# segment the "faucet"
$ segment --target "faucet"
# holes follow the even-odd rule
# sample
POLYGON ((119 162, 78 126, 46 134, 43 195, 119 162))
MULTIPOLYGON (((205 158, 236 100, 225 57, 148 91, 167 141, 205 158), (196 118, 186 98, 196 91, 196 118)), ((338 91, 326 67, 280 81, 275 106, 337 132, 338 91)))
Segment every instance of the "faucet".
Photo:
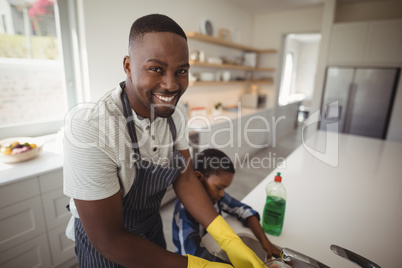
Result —
POLYGON ((367 268, 381 268, 379 265, 366 258, 363 257, 356 253, 349 250, 336 245, 331 245, 330 248, 334 253, 357 264, 362 267, 367 268))
POLYGON ((283 248, 281 251, 280 255, 283 260, 286 261, 290 261, 294 260, 302 262, 307 264, 313 267, 318 268, 331 268, 315 259, 303 254, 291 249, 287 248, 283 248))
MULTIPOLYGON (((367 259, 354 252, 351 251, 336 245, 331 245, 330 248, 334 253, 359 265, 360 267, 367 268, 381 268, 380 266, 370 260, 367 259)), ((310 257, 291 249, 287 248, 283 248, 281 251, 280 256, 284 261, 290 261, 294 260, 302 262, 316 268, 330 268, 326 265, 313 258, 310 257)))

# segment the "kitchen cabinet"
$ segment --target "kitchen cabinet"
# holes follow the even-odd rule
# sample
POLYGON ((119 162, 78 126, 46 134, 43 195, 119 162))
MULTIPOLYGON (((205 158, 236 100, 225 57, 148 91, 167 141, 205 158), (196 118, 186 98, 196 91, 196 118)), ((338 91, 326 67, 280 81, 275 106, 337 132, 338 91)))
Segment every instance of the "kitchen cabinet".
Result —
POLYGON ((71 214, 65 209, 70 199, 63 194, 62 188, 63 184, 63 179, 62 168, 42 174, 26 178, 0 186, 0 228, 2 231, 0 235, 0 267, 70 267, 76 264, 76 259, 74 253, 74 242, 67 239, 64 232, 71 214))
POLYGON ((334 25, 328 62, 330 65, 367 66, 399 67, 402 63, 402 20, 388 20, 386 21, 375 21, 352 23, 339 23, 334 25))
POLYGON ((39 236, 20 244, 19 245, 8 250, 0 253, 0 266, 5 268, 24 267, 52 267, 50 254, 46 235, 43 234, 39 236))
POLYGON ((251 155, 261 149, 267 147, 270 140, 270 124, 269 119, 272 115, 272 109, 247 109, 243 108, 237 112, 227 112, 211 119, 208 118, 204 123, 209 122, 213 124, 202 124, 203 120, 198 121, 196 120, 192 121, 189 126, 190 131, 198 133, 197 140, 192 146, 194 154, 208 148, 215 148, 220 150, 227 154, 233 161, 244 159, 247 155, 251 155))
POLYGON ((363 59, 364 62, 369 64, 374 63, 382 63, 390 65, 394 64, 398 66, 402 64, 402 20, 397 20, 393 21, 389 21, 371 22, 367 38, 367 44, 365 53, 365 57, 363 59))
POLYGON ((362 62, 365 40, 367 35, 368 29, 368 23, 348 23, 346 24, 334 24, 333 29, 332 38, 329 58, 330 64, 335 63, 352 63, 362 62))
MULTIPOLYGON (((186 34, 188 38, 206 43, 211 44, 244 52, 249 52, 256 53, 258 57, 258 55, 264 53, 277 53, 277 51, 273 49, 257 49, 252 47, 239 44, 206 35, 195 32, 187 32, 186 34)), ((258 67, 258 59, 256 67, 252 67, 243 65, 233 64, 222 64, 210 63, 206 60, 202 61, 196 60, 190 60, 190 65, 194 67, 210 68, 217 69, 221 69, 237 71, 242 71, 251 72, 251 78, 253 73, 258 72, 272 72, 276 70, 275 68, 267 67, 258 67)), ((273 82, 272 78, 267 78, 259 80, 252 79, 241 81, 230 81, 226 82, 222 81, 207 82, 203 81, 199 81, 191 82, 190 85, 225 85, 233 83, 240 84, 257 83, 272 84, 273 82)))

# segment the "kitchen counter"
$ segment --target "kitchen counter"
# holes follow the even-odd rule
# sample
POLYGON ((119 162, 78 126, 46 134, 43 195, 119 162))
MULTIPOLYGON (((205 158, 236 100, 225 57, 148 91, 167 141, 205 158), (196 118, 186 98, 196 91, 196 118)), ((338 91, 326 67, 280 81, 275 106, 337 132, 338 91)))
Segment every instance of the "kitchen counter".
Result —
MULTIPOLYGON (((268 235, 269 239, 276 245, 289 248, 298 251, 316 259, 331 267, 358 267, 354 264, 330 251, 330 244, 335 244, 355 252, 373 261, 382 267, 399 267, 402 262, 400 251, 402 247, 402 167, 401 163, 402 155, 402 143, 393 142, 345 134, 329 133, 318 131, 313 136, 286 158, 285 165, 275 170, 269 175, 242 200, 246 204, 250 205, 262 215, 266 197, 265 186, 274 179, 276 172, 281 172, 284 184, 287 190, 287 204, 283 229, 281 235, 277 237, 268 235)), ((227 217, 228 221, 237 232, 251 232, 244 228, 233 218, 227 217)))
POLYGON ((44 145, 39 155, 33 159, 23 162, 11 164, 0 163, 0 229, 3 230, 0 239, 0 262, 8 267, 72 267, 78 265, 74 252, 75 243, 65 236, 65 230, 71 214, 66 208, 70 198, 63 194, 63 162, 61 133, 37 138, 35 143, 44 145))
POLYGON ((14 182, 53 171, 57 170, 62 168, 63 164, 62 142, 58 140, 56 142, 56 135, 50 135, 39 139, 44 140, 44 145, 39 155, 33 159, 24 162, 9 164, 7 164, 0 162, 0 186, 2 186, 14 182))

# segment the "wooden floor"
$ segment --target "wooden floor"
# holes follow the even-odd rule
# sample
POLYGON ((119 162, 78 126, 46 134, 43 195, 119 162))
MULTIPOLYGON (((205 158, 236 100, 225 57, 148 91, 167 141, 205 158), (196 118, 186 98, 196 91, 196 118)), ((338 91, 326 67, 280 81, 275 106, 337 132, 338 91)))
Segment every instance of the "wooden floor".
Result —
MULTIPOLYGON (((295 129, 294 131, 283 138, 277 144, 262 150, 253 155, 249 155, 249 161, 245 161, 234 163, 235 165, 236 171, 234 179, 230 187, 225 191, 236 199, 241 200, 273 170, 280 164, 281 159, 285 158, 301 144, 301 133, 300 129, 295 129), (254 163, 260 163, 258 164, 250 164, 254 158, 254 163), (259 159, 255 161, 257 157, 259 159)), ((172 222, 174 205, 174 201, 165 204, 161 209, 161 214, 164 227, 164 232, 168 250, 174 251, 174 246, 172 242, 172 222)))

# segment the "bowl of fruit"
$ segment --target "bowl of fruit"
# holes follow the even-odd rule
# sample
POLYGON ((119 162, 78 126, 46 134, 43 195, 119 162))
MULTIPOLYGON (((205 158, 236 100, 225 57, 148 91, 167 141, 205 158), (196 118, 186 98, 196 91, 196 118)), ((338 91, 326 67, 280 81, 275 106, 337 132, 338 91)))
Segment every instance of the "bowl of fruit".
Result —
POLYGON ((38 156, 42 149, 43 145, 37 140, 33 138, 25 137, 19 137, 17 138, 11 138, 0 141, 0 158, 1 162, 6 163, 14 163, 26 161, 35 157, 38 156))

